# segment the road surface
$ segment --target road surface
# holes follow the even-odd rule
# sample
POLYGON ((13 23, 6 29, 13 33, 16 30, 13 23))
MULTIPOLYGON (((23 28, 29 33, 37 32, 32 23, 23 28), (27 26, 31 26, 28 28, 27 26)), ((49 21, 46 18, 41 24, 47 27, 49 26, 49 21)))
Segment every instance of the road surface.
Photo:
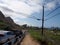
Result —
POLYGON ((34 41, 32 37, 31 38, 30 34, 26 34, 26 35, 22 42, 21 41, 21 45, 41 45, 36 41, 34 41))

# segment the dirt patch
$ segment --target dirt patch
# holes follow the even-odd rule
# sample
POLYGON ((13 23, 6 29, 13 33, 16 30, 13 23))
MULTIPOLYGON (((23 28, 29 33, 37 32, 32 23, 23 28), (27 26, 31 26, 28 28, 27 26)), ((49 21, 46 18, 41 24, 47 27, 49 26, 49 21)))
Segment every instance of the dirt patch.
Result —
POLYGON ((38 42, 34 41, 30 35, 31 34, 26 34, 26 35, 21 44, 22 45, 40 45, 38 42))

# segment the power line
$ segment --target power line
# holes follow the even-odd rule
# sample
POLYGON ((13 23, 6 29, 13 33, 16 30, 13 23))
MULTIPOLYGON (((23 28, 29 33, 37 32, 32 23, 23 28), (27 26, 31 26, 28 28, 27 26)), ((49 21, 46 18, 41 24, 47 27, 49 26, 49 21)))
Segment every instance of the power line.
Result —
POLYGON ((46 21, 55 17, 56 15, 57 17, 60 13, 56 14, 44 20, 46 21))
MULTIPOLYGON (((28 15, 20 12, 15 12, 15 13, 19 14, 23 14, 21 15, 26 17, 27 17, 27 16, 28 15)), ((30 16, 32 17, 28 17, 29 18, 35 19, 38 20, 42 20, 34 16, 30 16)))
POLYGON ((39 21, 39 20, 43 20, 41 19, 40 19, 34 16, 30 17, 29 18, 35 19, 39 21))
POLYGON ((51 14, 56 10, 60 8, 60 6, 59 6, 53 10, 49 13, 48 14, 47 16, 51 14))

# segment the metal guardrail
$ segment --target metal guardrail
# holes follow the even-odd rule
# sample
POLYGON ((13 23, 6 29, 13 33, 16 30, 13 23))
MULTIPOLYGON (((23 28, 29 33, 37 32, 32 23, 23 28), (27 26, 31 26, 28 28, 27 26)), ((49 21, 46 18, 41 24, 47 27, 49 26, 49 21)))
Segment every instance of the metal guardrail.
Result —
POLYGON ((0 45, 20 45, 20 44, 23 39, 25 35, 25 31, 23 34, 10 39, 9 38, 5 41, 4 42, 0 42, 0 45))

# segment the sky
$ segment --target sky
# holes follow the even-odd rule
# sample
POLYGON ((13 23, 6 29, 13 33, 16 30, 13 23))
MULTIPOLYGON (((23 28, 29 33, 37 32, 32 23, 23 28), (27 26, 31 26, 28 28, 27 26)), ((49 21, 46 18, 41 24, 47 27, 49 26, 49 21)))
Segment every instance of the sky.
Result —
MULTIPOLYGON (((52 16, 56 14, 60 13, 60 8, 56 10, 52 13, 49 15, 48 16, 49 12, 50 12, 56 8, 60 6, 60 0, 0 0, 0 12, 1 10, 6 17, 11 17, 14 21, 15 23, 21 25, 26 24, 30 26, 34 26, 41 27, 42 25, 42 21, 40 20, 41 21, 36 20, 36 18, 41 19, 42 19, 42 8, 43 10, 42 5, 44 5, 44 9, 45 19, 47 19, 52 16)), ((54 17, 46 21, 45 20, 44 26, 47 27, 54 27, 52 26, 56 27, 60 27, 60 15, 58 15, 54 17)))

